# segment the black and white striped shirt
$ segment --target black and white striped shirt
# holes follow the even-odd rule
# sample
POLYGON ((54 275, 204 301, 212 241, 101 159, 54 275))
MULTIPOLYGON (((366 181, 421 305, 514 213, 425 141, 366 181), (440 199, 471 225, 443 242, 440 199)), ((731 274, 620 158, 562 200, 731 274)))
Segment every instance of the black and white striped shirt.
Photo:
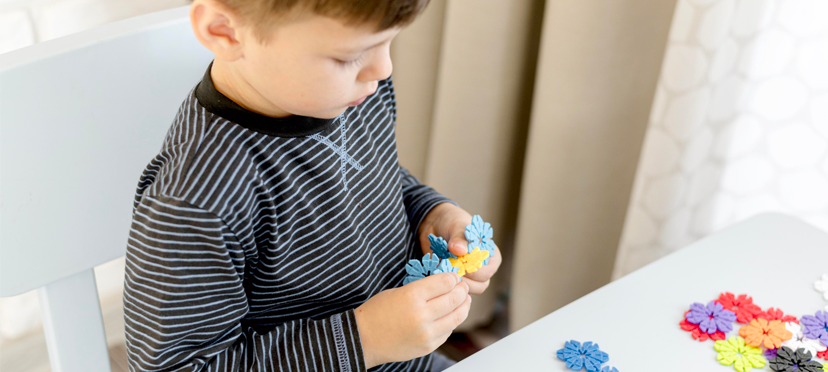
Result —
MULTIPOLYGON (((415 234, 421 220, 433 206, 449 200, 418 181, 398 165, 394 130, 396 110, 392 80, 381 81, 376 94, 332 120, 295 116, 279 119, 263 116, 243 109, 215 89, 208 70, 200 84, 193 90, 181 106, 159 153, 147 166, 138 184, 127 250, 124 303, 128 355, 130 371, 365 371, 354 309, 382 290, 400 286, 405 274, 403 268, 408 259, 421 256, 415 234)), ((428 356, 410 361, 381 365, 377 371, 427 371, 432 359, 428 356)))

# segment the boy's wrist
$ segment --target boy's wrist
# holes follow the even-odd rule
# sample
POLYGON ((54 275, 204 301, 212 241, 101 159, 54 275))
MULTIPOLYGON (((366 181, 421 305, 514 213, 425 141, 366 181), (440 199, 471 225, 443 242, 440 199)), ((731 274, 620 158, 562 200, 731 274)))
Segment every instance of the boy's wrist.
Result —
POLYGON ((367 370, 380 364, 376 359, 376 356, 370 343, 365 343, 366 339, 372 339, 368 335, 366 323, 364 317, 365 315, 360 306, 354 311, 360 343, 362 347, 363 362, 367 370))

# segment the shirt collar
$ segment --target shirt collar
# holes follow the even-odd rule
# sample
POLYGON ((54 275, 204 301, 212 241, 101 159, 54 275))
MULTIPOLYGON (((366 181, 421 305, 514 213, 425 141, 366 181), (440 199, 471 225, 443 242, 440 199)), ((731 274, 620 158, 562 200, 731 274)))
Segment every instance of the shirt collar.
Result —
POLYGON ((212 61, 206 71, 202 80, 195 89, 195 95, 200 104, 208 111, 246 128, 254 131, 273 136, 284 137, 296 137, 307 136, 321 132, 331 126, 335 119, 325 119, 296 115, 280 118, 269 117, 246 109, 234 102, 216 89, 211 78, 212 61))

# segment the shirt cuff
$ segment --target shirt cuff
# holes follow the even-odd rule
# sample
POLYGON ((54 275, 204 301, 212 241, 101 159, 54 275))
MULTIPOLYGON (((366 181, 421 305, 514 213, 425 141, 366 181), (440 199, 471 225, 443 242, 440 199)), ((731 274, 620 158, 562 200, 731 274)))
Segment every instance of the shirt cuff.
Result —
POLYGON ((354 310, 349 310, 343 313, 334 315, 330 319, 334 336, 339 371, 346 372, 359 372, 366 371, 363 352, 354 310))
POLYGON ((415 237, 419 237, 419 227, 426 215, 437 205, 443 203, 450 203, 458 206, 455 202, 432 189, 431 187, 423 185, 405 187, 404 194, 404 203, 407 215, 415 235, 415 237))

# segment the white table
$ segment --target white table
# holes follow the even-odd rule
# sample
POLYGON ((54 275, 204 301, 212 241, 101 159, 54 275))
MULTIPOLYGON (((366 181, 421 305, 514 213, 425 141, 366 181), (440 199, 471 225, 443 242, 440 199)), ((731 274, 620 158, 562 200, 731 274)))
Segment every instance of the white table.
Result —
MULTIPOLYGON (((527 326, 450 368, 448 372, 479 371, 567 371, 564 362, 556 358, 556 352, 568 340, 597 342, 610 357, 608 365, 617 367, 620 372, 720 372, 735 371, 732 367, 718 364, 712 341, 698 342, 678 326, 683 314, 693 302, 706 303, 717 298, 720 292, 745 293, 753 297, 755 303, 764 308, 773 306, 797 317, 824 309, 826 303, 812 285, 824 273, 828 273, 828 234, 794 218, 777 214, 765 214, 725 229, 601 288, 527 326)), ((739 324, 727 336, 738 335, 739 324)), ((767 366, 762 371, 771 371, 767 366)))

